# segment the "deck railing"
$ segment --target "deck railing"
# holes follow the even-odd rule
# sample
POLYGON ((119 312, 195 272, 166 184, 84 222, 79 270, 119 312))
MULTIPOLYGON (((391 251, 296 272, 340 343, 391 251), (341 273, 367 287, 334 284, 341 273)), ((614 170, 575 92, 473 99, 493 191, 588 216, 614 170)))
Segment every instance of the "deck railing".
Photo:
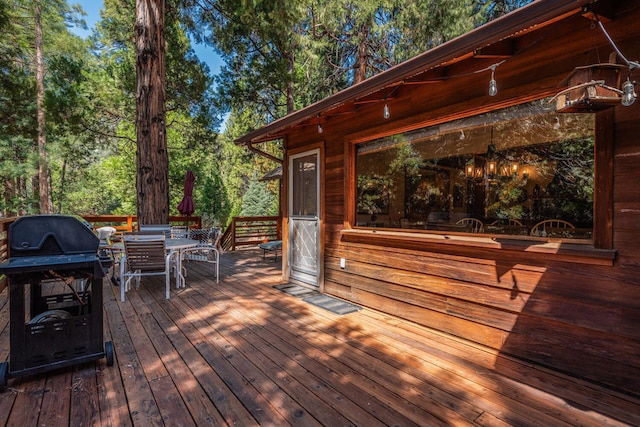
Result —
MULTIPOLYGON (((16 220, 15 216, 10 218, 4 218, 0 219, 0 262, 1 262, 8 258, 8 229, 10 224, 16 220)), ((3 275, 0 275, 0 293, 4 290, 8 283, 7 277, 3 275)))
MULTIPOLYGON (((111 226, 115 228, 118 233, 134 231, 135 227, 137 227, 137 215, 82 215, 83 218, 96 228, 103 226, 111 226)), ((201 216, 188 216, 188 223, 190 228, 201 228, 201 216)), ((169 216, 169 222, 173 225, 185 225, 187 220, 186 216, 169 216)))
POLYGON ((279 216, 245 216, 241 217, 234 217, 230 225, 223 234, 220 243, 224 250, 234 250, 240 246, 244 246, 257 245, 261 243, 282 239, 281 221, 279 216))

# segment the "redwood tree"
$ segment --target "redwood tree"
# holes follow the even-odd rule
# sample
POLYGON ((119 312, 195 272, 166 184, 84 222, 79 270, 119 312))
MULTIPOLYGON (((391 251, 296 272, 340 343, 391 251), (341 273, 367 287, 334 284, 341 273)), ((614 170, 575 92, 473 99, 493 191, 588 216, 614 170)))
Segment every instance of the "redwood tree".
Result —
POLYGON ((34 1, 35 42, 36 51, 35 60, 37 97, 37 135, 38 159, 38 191, 40 202, 40 213, 47 214, 52 212, 52 204, 50 190, 50 178, 47 159, 46 136, 46 126, 44 102, 45 94, 45 86, 44 82, 45 78, 43 50, 42 6, 40 1, 34 1))
POLYGON ((137 215, 139 223, 150 224, 169 223, 168 158, 166 135, 166 117, 165 38, 164 18, 165 14, 165 0, 136 0, 135 42, 136 46, 136 132, 137 145, 136 164, 137 215))

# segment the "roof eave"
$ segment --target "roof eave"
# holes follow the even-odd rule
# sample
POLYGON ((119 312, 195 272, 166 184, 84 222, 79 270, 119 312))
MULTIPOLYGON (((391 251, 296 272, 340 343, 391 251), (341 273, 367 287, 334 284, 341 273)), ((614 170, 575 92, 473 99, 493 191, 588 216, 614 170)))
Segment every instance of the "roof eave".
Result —
POLYGON ((469 32, 457 37, 351 87, 344 89, 336 94, 289 114, 262 127, 246 134, 235 140, 236 144, 241 145, 263 142, 281 138, 284 130, 333 109, 337 108, 350 101, 364 97, 389 86, 410 78, 416 75, 474 51, 485 47, 525 30, 581 11, 584 6, 594 2, 594 0, 538 0, 469 32))

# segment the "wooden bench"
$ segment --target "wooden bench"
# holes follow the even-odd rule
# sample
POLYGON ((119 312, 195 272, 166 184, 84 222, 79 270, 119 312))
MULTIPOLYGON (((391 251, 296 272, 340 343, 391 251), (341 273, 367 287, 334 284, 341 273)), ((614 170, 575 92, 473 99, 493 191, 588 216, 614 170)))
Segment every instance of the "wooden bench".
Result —
POLYGON ((282 242, 283 241, 280 240, 276 241, 272 241, 263 243, 258 246, 263 250, 263 258, 265 258, 267 252, 274 252, 274 262, 277 261, 278 254, 278 250, 280 250, 282 246, 282 242))

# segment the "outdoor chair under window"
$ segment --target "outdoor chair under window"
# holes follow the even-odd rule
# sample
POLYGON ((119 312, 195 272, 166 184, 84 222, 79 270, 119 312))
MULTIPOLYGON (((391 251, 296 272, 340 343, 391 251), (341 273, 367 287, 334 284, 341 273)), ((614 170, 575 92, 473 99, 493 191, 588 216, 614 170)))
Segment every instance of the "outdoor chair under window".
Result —
POLYGON ((126 233, 124 236, 124 255, 121 260, 120 265, 120 271, 121 301, 125 302, 125 292, 129 290, 131 282, 134 278, 136 282, 136 288, 139 288, 140 278, 143 276, 165 276, 166 295, 166 299, 170 299, 170 275, 172 268, 176 265, 174 257, 178 255, 174 251, 167 254, 166 245, 166 238, 164 234, 151 234, 144 232, 142 233, 126 233))
MULTIPOLYGON (((189 230, 189 238, 198 241, 198 246, 192 248, 184 249, 182 252, 183 259, 187 261, 207 262, 213 264, 215 267, 215 271, 216 283, 219 283, 219 260, 220 254, 217 248, 221 234, 219 229, 215 227, 210 229, 195 229, 189 230)), ((186 271, 182 273, 186 276, 186 271)))
POLYGON ((469 226, 470 228, 469 232, 476 233, 480 233, 484 232, 484 224, 479 220, 475 218, 464 218, 457 221, 456 224, 469 226))
POLYGON ((550 220, 545 220, 538 223, 531 229, 531 236, 552 237, 573 237, 575 226, 567 221, 559 219, 548 219, 550 220))

